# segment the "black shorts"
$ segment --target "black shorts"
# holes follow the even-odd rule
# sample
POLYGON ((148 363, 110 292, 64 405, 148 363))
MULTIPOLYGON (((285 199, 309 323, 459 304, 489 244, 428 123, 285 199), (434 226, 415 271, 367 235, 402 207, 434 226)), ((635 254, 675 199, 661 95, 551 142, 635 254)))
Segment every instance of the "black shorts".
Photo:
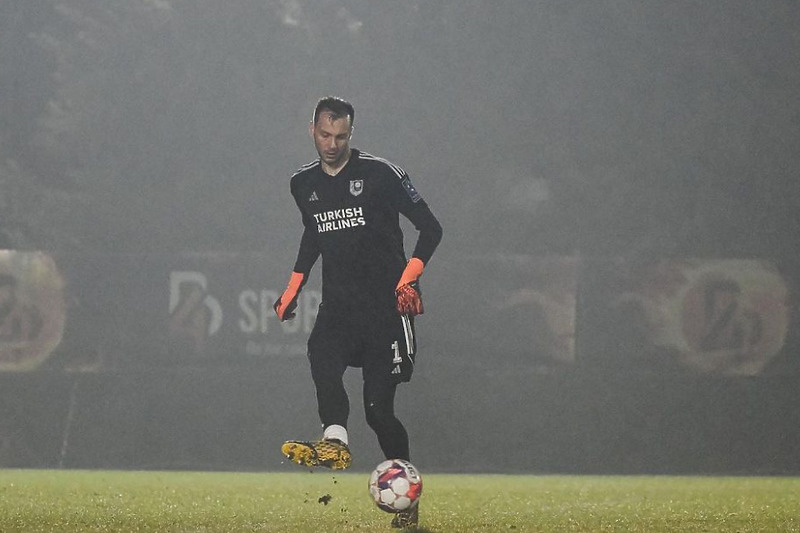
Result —
POLYGON ((326 308, 324 303, 320 305, 319 312, 308 342, 308 355, 313 372, 318 371, 342 374, 346 367, 362 367, 364 380, 388 380, 395 383, 407 382, 411 379, 417 354, 414 322, 413 317, 399 314, 392 308, 376 312, 351 315, 326 308))

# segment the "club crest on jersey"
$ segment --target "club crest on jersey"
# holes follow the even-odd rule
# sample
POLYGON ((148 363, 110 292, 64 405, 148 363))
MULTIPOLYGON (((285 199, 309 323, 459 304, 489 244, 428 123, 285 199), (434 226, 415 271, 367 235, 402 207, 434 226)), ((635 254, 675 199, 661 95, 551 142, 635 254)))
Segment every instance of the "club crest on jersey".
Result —
POLYGON ((350 193, 354 196, 360 195, 363 191, 363 179, 358 179, 356 180, 350 180, 350 193))

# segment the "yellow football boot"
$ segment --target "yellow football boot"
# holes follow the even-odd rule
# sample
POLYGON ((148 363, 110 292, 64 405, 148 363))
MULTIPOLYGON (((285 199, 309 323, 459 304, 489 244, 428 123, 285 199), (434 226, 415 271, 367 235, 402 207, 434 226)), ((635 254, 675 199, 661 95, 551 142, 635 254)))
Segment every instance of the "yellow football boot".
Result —
POLYGON ((342 470, 350 467, 352 460, 349 448, 342 442, 337 439, 324 439, 317 441, 286 441, 281 448, 282 454, 291 461, 298 464, 311 467, 320 466, 336 470, 342 470))

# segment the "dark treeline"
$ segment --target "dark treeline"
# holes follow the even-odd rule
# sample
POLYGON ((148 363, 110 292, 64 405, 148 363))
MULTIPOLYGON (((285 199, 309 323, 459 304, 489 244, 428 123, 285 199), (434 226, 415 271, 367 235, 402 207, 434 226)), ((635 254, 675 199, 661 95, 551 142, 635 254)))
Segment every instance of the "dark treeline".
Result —
POLYGON ((1 0, 0 19, 0 245, 18 248, 121 252, 163 252, 193 250, 294 250, 298 220, 288 192, 287 175, 314 156, 305 128, 317 97, 333 92, 354 101, 357 111, 354 145, 403 165, 442 219, 448 235, 443 247, 500 252, 582 252, 598 254, 778 255, 797 252, 792 233, 798 225, 800 119, 797 96, 800 85, 800 17, 792 1, 728 2, 723 6, 692 2, 644 5, 638 2, 514 2, 510 1, 384 2, 332 0, 143 0, 103 3, 87 0, 1 0))

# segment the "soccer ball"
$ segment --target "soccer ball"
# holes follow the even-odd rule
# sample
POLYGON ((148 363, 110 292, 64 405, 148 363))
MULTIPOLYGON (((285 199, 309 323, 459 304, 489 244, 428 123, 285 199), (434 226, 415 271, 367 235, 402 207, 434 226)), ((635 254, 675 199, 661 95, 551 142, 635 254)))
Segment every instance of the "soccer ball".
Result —
POLYGON ((418 471, 410 462, 400 459, 392 459, 380 463, 371 474, 369 481, 369 490, 372 497, 379 508, 390 513, 395 513, 413 508, 417 504, 422 491, 422 479, 418 471))

